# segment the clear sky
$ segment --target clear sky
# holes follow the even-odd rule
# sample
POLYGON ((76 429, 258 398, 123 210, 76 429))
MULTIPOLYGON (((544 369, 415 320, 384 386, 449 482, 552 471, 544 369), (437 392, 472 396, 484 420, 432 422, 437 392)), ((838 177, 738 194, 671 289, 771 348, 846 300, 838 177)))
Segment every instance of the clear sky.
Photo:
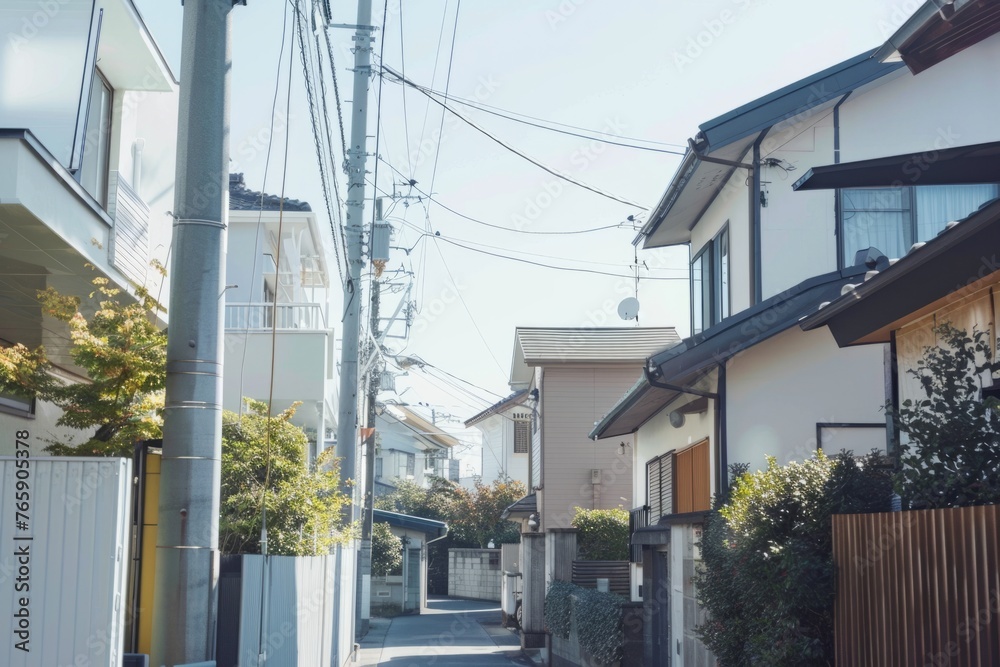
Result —
MULTIPOLYGON (((375 2, 376 57, 421 85, 516 114, 542 119, 540 124, 657 150, 626 148, 528 126, 456 103, 452 106, 500 140, 554 170, 635 205, 623 204, 556 178, 449 115, 419 92, 386 79, 382 83, 380 123, 375 124, 376 102, 370 114, 368 152, 380 154, 377 178, 380 191, 419 194, 400 183, 410 179, 440 202, 385 201, 397 234, 392 244, 412 251, 394 250, 387 269, 413 271, 412 297, 419 310, 407 343, 393 342, 398 353, 417 356, 490 392, 469 388, 479 399, 450 388, 440 373, 412 370, 396 382, 403 401, 432 403, 440 411, 466 418, 506 393, 515 326, 634 326, 617 318, 617 303, 635 294, 631 216, 641 222, 659 199, 679 162, 679 152, 701 123, 796 80, 880 45, 921 3, 914 0, 667 0, 523 0, 514 2, 439 0, 375 2), (499 230, 463 219, 445 207, 490 224, 532 232, 618 227, 580 234, 546 235, 499 230), (612 274, 560 271, 471 251, 454 243, 543 264, 612 274), (421 229, 440 233, 441 237, 421 236, 421 229)), ((280 193, 284 141, 291 151, 285 194, 324 209, 296 39, 286 38, 283 65, 278 64, 283 22, 293 0, 254 0, 233 10, 232 170, 244 172, 250 188, 280 193), (277 76, 280 89, 278 109, 284 109, 289 45, 293 45, 292 101, 287 123, 278 119, 265 183, 265 152, 277 76)), ((676 327, 681 335, 688 335, 687 247, 639 252, 640 325, 676 327)), ((180 7, 178 2, 135 0, 170 61, 179 63, 180 7)), ((350 30, 331 29, 348 137, 351 90, 350 30)), ((334 2, 335 22, 356 23, 356 5, 334 2)), ((387 293, 382 312, 393 309, 399 296, 387 293)), ((372 80, 373 103, 381 82, 372 80)))

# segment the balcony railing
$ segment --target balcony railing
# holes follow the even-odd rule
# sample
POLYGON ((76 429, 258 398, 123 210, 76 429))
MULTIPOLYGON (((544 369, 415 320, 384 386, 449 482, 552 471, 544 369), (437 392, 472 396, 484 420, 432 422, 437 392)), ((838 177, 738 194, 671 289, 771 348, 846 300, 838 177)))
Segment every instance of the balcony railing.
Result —
POLYGON ((290 330, 323 331, 327 330, 326 315, 322 307, 314 303, 280 303, 276 305, 272 303, 238 303, 225 305, 225 326, 227 330, 270 330, 274 328, 281 330, 290 330))
POLYGON ((636 530, 649 525, 649 505, 644 505, 630 511, 629 520, 629 529, 630 541, 629 545, 630 561, 634 563, 642 563, 642 549, 641 545, 633 544, 632 537, 636 530))

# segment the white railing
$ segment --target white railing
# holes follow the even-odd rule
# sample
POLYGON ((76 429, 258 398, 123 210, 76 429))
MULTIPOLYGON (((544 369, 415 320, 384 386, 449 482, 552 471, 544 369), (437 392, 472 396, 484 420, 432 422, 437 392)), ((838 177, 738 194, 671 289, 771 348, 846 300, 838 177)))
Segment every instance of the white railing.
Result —
POLYGON ((225 329, 230 330, 269 330, 273 328, 281 330, 302 330, 323 331, 327 330, 326 315, 321 305, 313 303, 280 303, 276 305, 272 303, 239 303, 225 305, 225 329))

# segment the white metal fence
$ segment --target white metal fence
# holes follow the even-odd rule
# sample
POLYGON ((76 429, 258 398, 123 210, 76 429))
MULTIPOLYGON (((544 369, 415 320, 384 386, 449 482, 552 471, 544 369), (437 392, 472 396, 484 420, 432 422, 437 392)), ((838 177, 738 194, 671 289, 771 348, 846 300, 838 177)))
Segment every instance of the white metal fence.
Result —
POLYGON ((312 303, 237 303, 225 305, 225 326, 227 330, 268 330, 275 328, 282 330, 305 330, 320 331, 327 330, 327 321, 326 314, 320 304, 312 303))

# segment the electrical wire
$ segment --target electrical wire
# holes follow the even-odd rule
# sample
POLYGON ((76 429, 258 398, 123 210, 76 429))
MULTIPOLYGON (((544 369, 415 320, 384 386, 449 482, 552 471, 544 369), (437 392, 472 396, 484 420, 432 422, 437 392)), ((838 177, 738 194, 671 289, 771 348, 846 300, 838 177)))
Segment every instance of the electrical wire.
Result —
MULTIPOLYGON (((254 250, 252 265, 251 276, 256 276, 260 251, 263 205, 271 155, 272 142, 274 134, 274 121, 280 86, 280 77, 285 46, 288 18, 288 10, 283 13, 282 35, 279 50, 279 56, 276 68, 274 91, 272 98, 271 119, 265 154, 264 173, 261 185, 261 196, 256 227, 254 250)), ((239 388, 240 404, 238 410, 238 417, 242 418, 243 412, 243 393, 250 325, 249 312, 243 334, 243 348, 240 365, 239 388)), ((293 60, 289 49, 289 60, 293 60)), ((291 83, 289 79, 289 88, 291 83)))
MULTIPOLYGON (((633 280, 634 276, 581 268, 556 266, 522 258, 505 255, 465 245, 442 236, 423 232, 422 235, 470 251, 494 257, 536 266, 552 270, 599 275, 633 280)), ((687 281, 689 277, 656 277, 650 276, 642 279, 657 281, 687 281)))
MULTIPOLYGON (((457 29, 461 6, 461 0, 457 0, 452 37, 451 41, 448 64, 445 83, 445 92, 446 96, 450 88, 451 75, 454 61, 455 46, 457 39, 457 29)), ((442 111, 435 154, 432 170, 430 191, 433 193, 439 159, 442 143, 444 121, 446 113, 442 111)), ((379 76, 380 80, 384 80, 384 76, 379 76)))
MULTIPOLYGON (((500 111, 493 110, 497 107, 481 106, 475 102, 451 96, 446 92, 440 92, 415 83, 411 85, 425 94, 439 95, 447 100, 459 103, 486 113, 515 122, 556 133, 632 149, 681 156, 685 155, 685 151, 659 148, 644 146, 612 140, 593 135, 550 127, 540 123, 516 117, 500 111)), ((641 139, 631 139, 635 141, 645 141, 641 139)), ((398 79, 394 82, 404 83, 398 79)), ((677 144, 668 144, 674 146, 680 146, 677 144)))
MULTIPOLYGON (((454 95, 446 95, 442 92, 425 86, 420 86, 428 92, 443 96, 447 99, 458 103, 485 111, 490 110, 496 111, 495 115, 503 117, 513 116, 528 119, 539 123, 557 126, 588 133, 588 139, 592 135, 602 135, 614 137, 620 140, 633 141, 650 144, 686 149, 688 145, 669 142, 664 142, 637 137, 614 134, 597 130, 545 119, 487 104, 478 100, 472 100, 454 95)), ((518 118, 511 118, 512 121, 518 118)), ((401 72, 405 75, 405 71, 401 72)))
MULTIPOLYGON (((402 89, 403 124, 406 150, 405 151, 408 169, 412 174, 413 170, 412 157, 410 151, 410 142, 408 124, 408 116, 406 96, 406 88, 405 85, 402 89)), ((399 29, 400 51, 400 59, 401 73, 405 74, 405 54, 404 39, 403 16, 403 2, 399 2, 399 29)))
MULTIPOLYGON (((602 266, 623 267, 621 263, 594 261, 549 255, 508 248, 500 247, 491 244, 446 236, 442 236, 439 232, 435 232, 433 236, 473 246, 481 246, 508 253, 513 253, 559 261, 576 262, 602 266)), ((416 225, 399 218, 384 217, 384 219, 398 222, 415 231, 422 237, 429 234, 416 225)), ((673 270, 688 273, 689 267, 663 267, 658 270, 673 270)), ((637 258, 635 263, 628 266, 633 267, 637 262, 637 258)))
MULTIPOLYGON (((422 196, 455 215, 473 223, 500 230, 518 233, 538 235, 573 235, 596 232, 620 227, 620 224, 600 226, 593 228, 574 230, 548 231, 542 230, 526 230, 507 227, 486 222, 457 211, 419 188, 414 183, 411 187, 421 193, 422 196)), ((383 158, 377 158, 382 161, 399 176, 406 178, 404 174, 383 158)))
MULTIPOLYGON (((606 192, 577 180, 558 171, 544 164, 522 152, 478 125, 422 89, 411 81, 383 63, 381 69, 400 79, 403 83, 416 89, 462 121, 494 142, 516 155, 546 172, 558 178, 576 186, 617 202, 638 208, 642 210, 648 210, 648 208, 630 200, 606 192)), ((431 190, 433 193, 433 178, 431 190)))

